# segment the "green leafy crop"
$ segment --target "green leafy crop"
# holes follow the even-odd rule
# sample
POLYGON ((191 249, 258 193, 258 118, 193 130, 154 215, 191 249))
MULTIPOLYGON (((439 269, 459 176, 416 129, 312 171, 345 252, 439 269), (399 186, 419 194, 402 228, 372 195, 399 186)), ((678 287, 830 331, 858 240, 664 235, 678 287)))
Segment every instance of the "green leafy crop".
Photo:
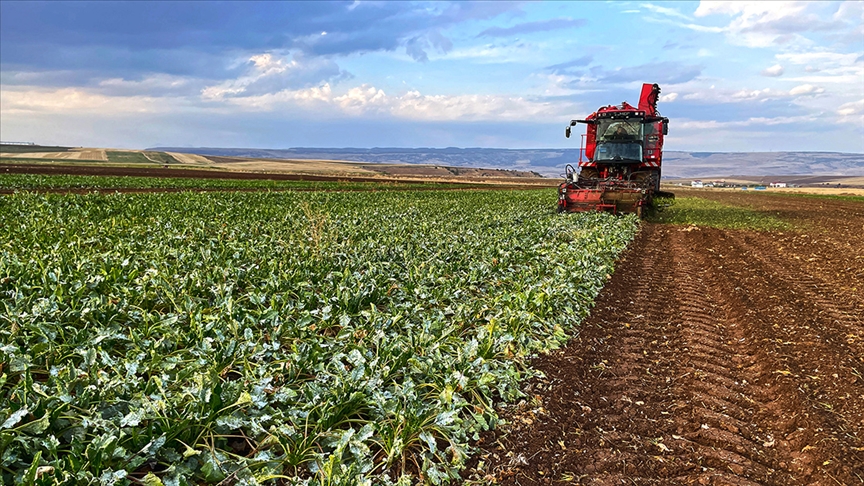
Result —
POLYGON ((672 199, 655 199, 656 210, 652 212, 651 221, 661 223, 704 226, 735 229, 774 230, 790 229, 791 225, 769 213, 739 206, 733 206, 706 199, 693 197, 672 199))
POLYGON ((478 433, 496 425, 495 402, 518 398, 518 381, 531 374, 525 358, 561 343, 587 313, 616 258, 638 229, 637 219, 599 214, 554 215, 552 191, 428 191, 360 193, 189 193, 117 195, 42 195, 18 193, 0 198, 0 474, 5 484, 181 485, 204 484, 380 485, 443 484, 456 478, 478 433))
POLYGON ((233 179, 217 179, 187 178, 181 177, 183 169, 177 169, 178 177, 95 176, 66 175, 10 174, 0 174, 0 189, 22 190, 43 189, 180 189, 229 190, 233 189, 246 190, 391 190, 417 189, 488 188, 489 185, 462 183, 437 183, 433 182, 415 183, 380 181, 376 182, 319 181, 293 181, 262 179, 253 180, 233 179))

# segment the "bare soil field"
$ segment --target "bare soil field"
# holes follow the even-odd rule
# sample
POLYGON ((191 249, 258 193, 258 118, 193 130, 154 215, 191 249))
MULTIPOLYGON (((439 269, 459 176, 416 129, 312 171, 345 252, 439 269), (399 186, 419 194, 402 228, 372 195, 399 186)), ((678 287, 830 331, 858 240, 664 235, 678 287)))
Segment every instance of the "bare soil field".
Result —
MULTIPOLYGON (((840 187, 827 187, 813 186, 789 188, 772 188, 768 187, 763 191, 767 193, 788 194, 806 194, 829 195, 856 196, 864 196, 864 187, 851 187, 847 184, 840 187)), ((698 191, 731 193, 738 192, 764 192, 750 190, 746 191, 736 188, 703 188, 698 191)), ((688 191, 692 189, 673 186, 664 186, 664 190, 675 192, 682 190, 688 191)))
MULTIPOLYGON (((465 184, 467 188, 483 188, 479 185, 486 186, 490 189, 533 189, 545 187, 555 181, 543 179, 499 178, 488 180, 481 178, 426 178, 422 179, 379 176, 365 177, 325 174, 269 173, 232 171, 208 169, 120 166, 98 165, 15 164, 0 164, 0 173, 15 174, 67 175, 94 176, 125 176, 167 178, 213 179, 297 181, 324 182, 353 182, 414 184, 418 185, 432 183, 465 184)), ((172 188, 119 188, 63 189, 41 189, 37 192, 61 193, 76 192, 84 193, 93 191, 102 192, 178 192, 190 189, 172 188)), ((11 193, 15 190, 0 190, 0 193, 11 193)), ((210 191, 218 191, 230 189, 200 189, 210 191)), ((246 189, 252 191, 270 189, 246 189)), ((437 189, 429 186, 428 190, 437 189)))
POLYGON ((164 177, 176 177, 206 179, 270 180, 311 181, 332 181, 341 180, 349 182, 387 182, 388 179, 377 177, 342 177, 330 175, 315 175, 303 174, 246 172, 184 168, 180 169, 157 167, 126 167, 91 165, 60 165, 38 164, 3 164, 0 168, 4 172, 17 174, 70 175, 111 176, 164 177))
POLYGON ((557 179, 518 177, 485 177, 475 176, 473 172, 447 177, 427 177, 408 174, 402 175, 392 175, 370 171, 361 175, 327 171, 319 173, 286 172, 282 171, 270 172, 235 170, 226 170, 217 165, 209 167, 167 167, 151 165, 145 166, 123 165, 90 165, 34 163, 13 163, 7 162, 0 165, 0 171, 15 174, 114 176, 171 177, 211 179, 264 180, 372 182, 427 183, 431 182, 452 183, 487 184, 495 186, 511 186, 552 187, 558 184, 557 179))
MULTIPOLYGON (((708 182, 716 180, 721 180, 728 184, 759 185, 764 185, 768 191, 803 191, 807 192, 816 191, 847 190, 854 189, 860 193, 864 188, 864 176, 843 176, 833 175, 821 176, 799 175, 777 176, 733 176, 724 177, 704 177, 702 182, 708 182), (783 182, 799 187, 773 188, 768 185, 772 182, 783 182)), ((680 183, 689 188, 692 178, 683 178, 681 179, 670 179, 662 181, 664 185, 675 186, 680 183)))
POLYGON ((594 311, 568 345, 533 362, 546 376, 526 384, 527 399, 503 411, 509 424, 480 438, 481 457, 465 475, 481 484, 528 485, 555 484, 864 485, 864 203, 816 198, 695 191, 686 194, 752 207, 792 222, 795 230, 775 233, 647 223, 599 296, 594 311))
POLYGON ((90 149, 76 148, 60 152, 6 152, 0 153, 0 157, 22 157, 51 160, 78 160, 107 161, 105 151, 101 149, 90 149))
POLYGON ((213 162, 203 156, 195 154, 190 154, 175 152, 164 152, 173 157, 181 163, 185 164, 198 165, 211 165, 213 162))
POLYGON ((82 161, 91 163, 101 161, 118 164, 170 165, 177 164, 190 168, 211 169, 239 172, 260 172, 325 176, 330 178, 375 177, 422 179, 429 181, 469 180, 475 183, 494 179, 495 182, 535 183, 548 186, 557 185, 558 181, 530 171, 443 166, 439 165, 386 163, 376 164, 336 160, 294 159, 280 159, 216 156, 206 156, 173 152, 146 151, 123 149, 106 149, 4 145, 0 149, 0 156, 5 164, 38 163, 43 160, 47 163, 82 161))
POLYGON ((206 156, 215 166, 238 170, 305 173, 355 176, 372 175, 380 175, 394 177, 451 178, 476 178, 541 179, 537 174, 526 171, 440 166, 440 165, 408 164, 374 164, 333 160, 293 159, 256 159, 237 157, 206 156))

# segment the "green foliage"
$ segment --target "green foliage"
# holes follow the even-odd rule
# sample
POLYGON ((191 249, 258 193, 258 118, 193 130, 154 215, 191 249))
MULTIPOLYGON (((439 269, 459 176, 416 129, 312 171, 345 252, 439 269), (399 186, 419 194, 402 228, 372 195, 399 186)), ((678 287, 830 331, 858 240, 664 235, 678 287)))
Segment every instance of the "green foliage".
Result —
POLYGON ((534 373, 525 367, 529 355, 558 346, 585 316, 618 255, 637 231, 637 219, 599 214, 554 215, 551 191, 319 193, 315 192, 103 195, 43 195, 20 193, 0 198, 0 470, 4 484, 192 485, 206 483, 320 485, 445 484, 456 478, 469 452, 468 442, 498 422, 493 403, 518 398, 518 381, 534 373))
POLYGON ((0 153, 23 153, 46 152, 65 152, 70 150, 70 147, 52 146, 26 145, 2 144, 4 145, 0 145, 0 153))
POLYGON ((132 163, 139 164, 137 163, 153 164, 154 162, 147 157, 142 152, 132 151, 106 151, 106 155, 109 162, 122 163, 132 163))
POLYGON ((766 194, 764 193, 758 195, 763 196, 767 195, 771 196, 794 197, 822 199, 844 201, 849 201, 864 202, 864 196, 833 194, 800 193, 792 192, 776 192, 771 192, 766 194))
POLYGON ((164 164, 178 164, 181 163, 171 155, 164 152, 152 151, 147 151, 142 153, 149 159, 154 162, 164 164))
POLYGON ((655 209, 651 214, 649 219, 653 222, 661 223, 705 226, 723 228, 764 230, 768 231, 789 229, 792 225, 768 213, 738 206, 733 206, 706 199, 691 197, 668 199, 655 198, 654 203, 655 209))
MULTIPOLYGON (((383 190, 473 188, 489 188, 485 185, 456 183, 419 183, 377 182, 250 180, 230 179, 210 179, 173 177, 167 178, 124 176, 41 175, 35 174, 0 174, 0 188, 25 190, 34 189, 117 189, 121 188, 134 189, 272 189, 329 190, 383 190)), ((178 174, 184 169, 177 169, 178 174)))

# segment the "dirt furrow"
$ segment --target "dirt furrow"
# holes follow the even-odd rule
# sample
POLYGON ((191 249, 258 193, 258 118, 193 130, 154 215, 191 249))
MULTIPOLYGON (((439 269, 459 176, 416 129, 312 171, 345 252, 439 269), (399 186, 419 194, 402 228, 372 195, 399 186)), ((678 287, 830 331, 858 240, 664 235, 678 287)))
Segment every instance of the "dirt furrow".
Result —
POLYGON ((502 413, 511 424, 483 437, 481 458, 466 475, 481 482, 512 485, 557 484, 733 484, 737 485, 864 484, 864 463, 859 412, 864 396, 858 396, 860 380, 852 366, 861 359, 857 341, 837 343, 844 333, 861 331, 854 305, 830 300, 827 287, 782 265, 770 246, 756 246, 739 231, 646 225, 620 264, 579 334, 564 348, 537 359, 535 365, 547 375, 527 386, 528 399, 502 413))
MULTIPOLYGON (((792 267, 780 264, 738 234, 728 239, 735 245, 729 251, 750 256, 751 267, 746 278, 750 292, 737 292, 743 302, 737 309, 744 309, 762 325, 750 336, 762 344, 762 350, 770 359, 761 361, 773 363, 776 368, 766 370, 771 380, 783 384, 787 394, 798 395, 805 405, 795 432, 795 445, 801 449, 818 449, 827 462, 838 464, 838 468, 853 477, 864 477, 864 381, 861 376, 864 360, 861 344, 855 337, 860 336, 862 329, 858 315, 844 312, 842 301, 829 300, 818 292, 819 286, 801 284, 813 280, 792 267), (789 310, 781 313, 772 301, 756 297, 770 289, 769 296, 787 296, 783 305, 789 310)), ((727 274, 721 274, 730 286, 740 281, 727 274)))
MULTIPOLYGON (((676 434, 697 445, 692 451, 699 455, 704 469, 678 478, 684 482, 702 483, 715 481, 718 470, 727 478, 738 477, 742 480, 763 483, 773 481, 785 482, 789 475, 770 447, 772 439, 771 424, 764 419, 764 410, 778 406, 771 401, 780 391, 754 384, 760 379, 760 370, 753 366, 760 358, 740 330, 748 326, 728 310, 741 304, 717 285, 715 271, 698 242, 705 236, 697 232, 683 232, 679 230, 672 234, 680 242, 674 247, 688 249, 672 255, 676 262, 674 279, 682 288, 676 304, 681 311, 679 323, 682 330, 692 372, 676 389, 676 398, 681 405, 682 417, 678 419, 676 434), (705 359, 726 356, 725 372, 720 374, 700 365, 705 359), (707 340, 714 344, 707 354, 703 348, 707 340), (732 404, 736 407, 732 413, 726 404, 732 404), (694 347, 693 342, 703 346, 694 347)), ((799 404, 791 403, 782 408, 797 409, 799 404)))

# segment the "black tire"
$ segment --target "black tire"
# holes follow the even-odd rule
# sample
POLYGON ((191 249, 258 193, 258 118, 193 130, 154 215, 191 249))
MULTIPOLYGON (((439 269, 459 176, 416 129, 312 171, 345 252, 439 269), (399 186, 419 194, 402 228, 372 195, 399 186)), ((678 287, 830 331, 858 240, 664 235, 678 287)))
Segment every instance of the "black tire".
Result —
POLYGON ((599 172, 597 168, 593 167, 583 167, 579 174, 579 178, 583 178, 588 179, 594 178, 595 179, 599 177, 599 172))

